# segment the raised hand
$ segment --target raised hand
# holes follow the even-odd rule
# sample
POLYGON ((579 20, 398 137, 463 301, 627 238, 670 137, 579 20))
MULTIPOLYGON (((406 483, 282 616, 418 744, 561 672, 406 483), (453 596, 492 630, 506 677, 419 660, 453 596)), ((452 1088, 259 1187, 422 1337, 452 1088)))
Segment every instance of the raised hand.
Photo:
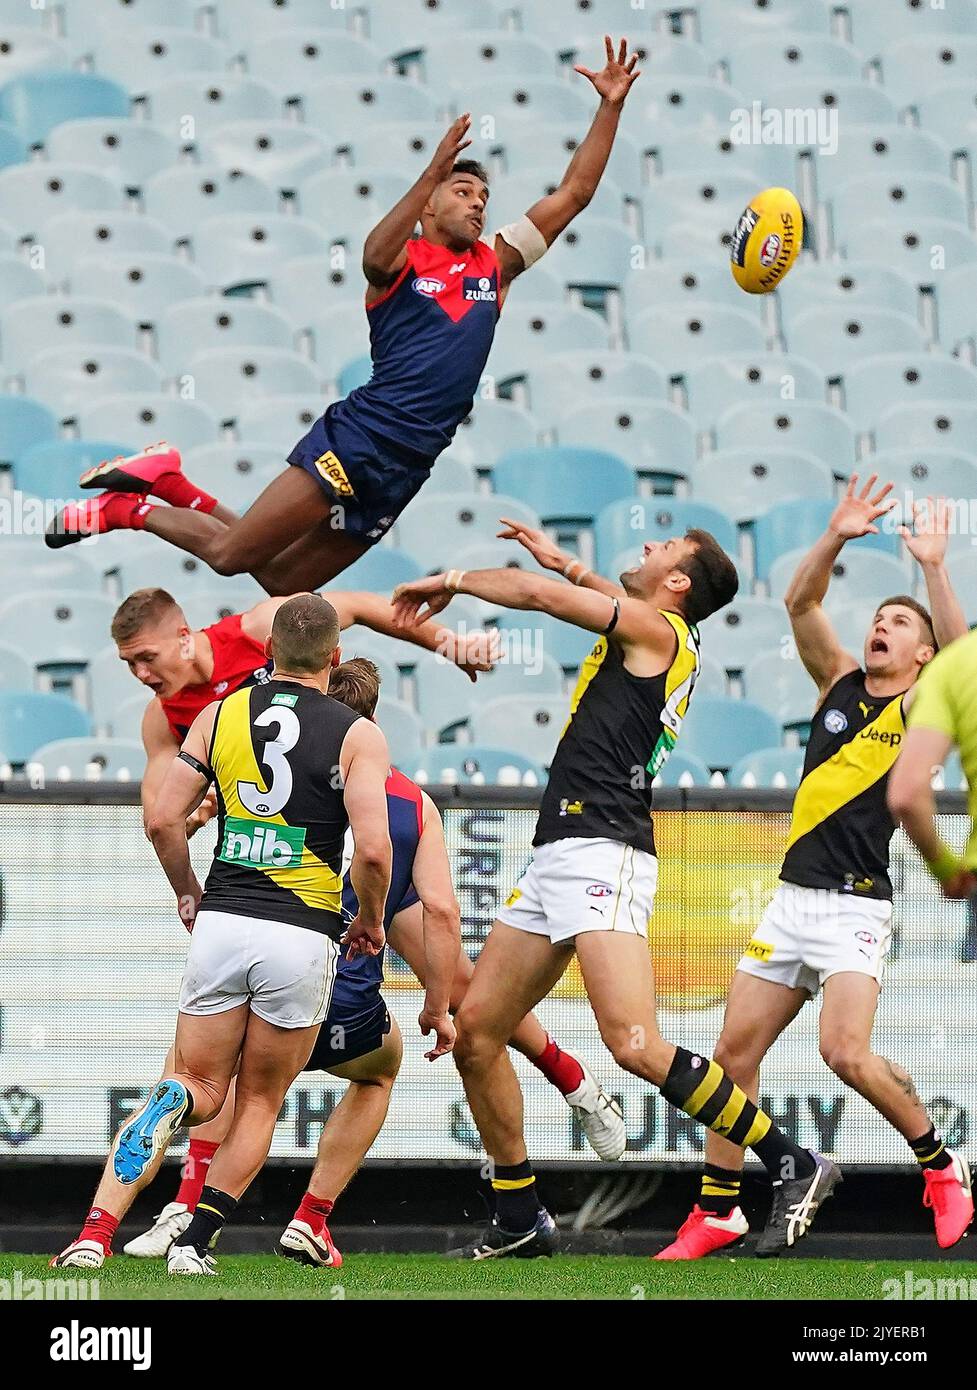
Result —
POLYGON ((519 521, 500 517, 500 523, 504 529, 497 533, 498 538, 517 540, 543 568, 561 572, 567 564, 567 557, 543 530, 533 528, 519 521))
POLYGON ((898 528, 898 533, 903 537, 910 552, 920 565, 940 565, 945 558, 950 518, 950 506, 946 498, 927 497, 925 501, 913 502, 913 530, 904 525, 898 528))
POLYGON ((471 113, 464 113, 454 121, 440 142, 429 164, 429 171, 437 182, 441 182, 448 177, 461 151, 471 145, 471 140, 465 138, 471 124, 471 113))
POLYGON ((872 496, 878 480, 878 474, 872 474, 860 492, 856 493, 859 475, 853 474, 850 478, 845 496, 837 506, 829 521, 829 529, 845 541, 869 534, 878 534, 879 528, 873 523, 897 505, 895 498, 883 503, 893 486, 891 482, 885 484, 872 496))
POLYGON ((446 574, 442 573, 399 585, 392 594, 391 603, 394 610, 394 621, 397 626, 408 627, 422 623, 446 607, 452 596, 452 591, 445 587, 446 574), (426 603, 426 609, 421 613, 421 606, 426 603))
POLYGON ((641 74, 636 68, 638 58, 636 54, 627 56, 627 39, 621 39, 617 56, 610 35, 605 35, 605 48, 607 61, 603 69, 595 72, 581 65, 575 65, 574 70, 589 80, 603 100, 612 105, 622 105, 634 82, 641 74))

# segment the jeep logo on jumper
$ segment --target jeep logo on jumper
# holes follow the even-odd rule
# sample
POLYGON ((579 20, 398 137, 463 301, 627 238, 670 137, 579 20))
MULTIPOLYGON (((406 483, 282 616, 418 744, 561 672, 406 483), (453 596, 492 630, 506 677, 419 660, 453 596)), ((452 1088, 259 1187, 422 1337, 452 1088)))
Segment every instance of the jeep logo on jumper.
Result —
POLYGON ((857 735, 860 739, 878 742, 897 748, 901 743, 902 735, 899 731, 880 731, 873 726, 857 735))
POLYGON ((467 301, 495 302, 497 297, 496 291, 492 286, 490 277, 481 277, 465 276, 463 282, 463 298, 467 301))
POLYGON ((227 863, 241 863, 258 867, 288 868, 297 866, 301 862, 306 832, 304 827, 293 827, 274 824, 262 824, 239 818, 230 818, 226 820, 218 858, 227 863))

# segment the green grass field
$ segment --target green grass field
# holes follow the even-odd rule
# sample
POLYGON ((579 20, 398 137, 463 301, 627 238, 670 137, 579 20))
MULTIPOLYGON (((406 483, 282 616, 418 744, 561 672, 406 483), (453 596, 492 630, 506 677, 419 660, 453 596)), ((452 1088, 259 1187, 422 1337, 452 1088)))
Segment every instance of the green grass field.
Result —
MULTIPOLYGON (((423 1299, 427 1298, 498 1299, 720 1300, 725 1299, 881 1299, 885 1279, 903 1279, 908 1267, 915 1278, 977 1280, 977 1262, 909 1262, 791 1259, 780 1261, 718 1258, 692 1264, 660 1264, 646 1258, 607 1256, 559 1256, 546 1260, 467 1264, 428 1255, 349 1255, 339 1271, 308 1269, 272 1255, 219 1257, 220 1275, 216 1278, 170 1278, 162 1261, 137 1261, 118 1255, 97 1274, 101 1299, 423 1299)), ((52 1272, 42 1257, 1 1254, 0 1280, 12 1281, 18 1269, 22 1280, 64 1277, 81 1271, 52 1272)))

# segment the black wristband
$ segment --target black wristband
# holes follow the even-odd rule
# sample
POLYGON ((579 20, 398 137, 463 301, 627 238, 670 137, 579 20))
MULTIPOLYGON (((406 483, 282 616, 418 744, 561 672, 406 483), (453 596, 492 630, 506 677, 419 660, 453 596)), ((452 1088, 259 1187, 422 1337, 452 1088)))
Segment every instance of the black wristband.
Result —
POLYGON ((616 627, 620 616, 620 601, 616 598, 612 598, 613 608, 613 615, 609 623, 603 630, 603 635, 609 636, 616 627))
POLYGON ((214 780, 214 775, 211 769, 191 755, 185 751, 181 750, 177 756, 193 769, 206 779, 208 783, 214 780))

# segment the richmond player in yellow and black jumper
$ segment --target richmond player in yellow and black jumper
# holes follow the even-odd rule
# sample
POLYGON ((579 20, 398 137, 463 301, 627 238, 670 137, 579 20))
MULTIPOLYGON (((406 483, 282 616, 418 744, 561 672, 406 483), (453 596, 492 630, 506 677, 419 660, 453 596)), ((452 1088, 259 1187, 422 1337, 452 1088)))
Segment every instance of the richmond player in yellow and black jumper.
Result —
MULTIPOLYGON (((905 1137, 923 1170, 926 1206, 932 1207, 939 1245, 948 1247, 961 1238, 974 1214, 967 1161, 943 1147, 906 1071, 871 1051, 871 1036, 891 933, 892 887, 889 876, 889 847, 895 826, 886 804, 887 781, 905 735, 905 719, 918 675, 937 650, 968 629, 944 569, 947 511, 943 502, 917 507, 915 534, 901 527, 906 544, 923 571, 932 615, 909 595, 898 595, 880 602, 864 643, 863 666, 842 649, 822 606, 835 562, 846 541, 877 531, 875 521, 890 509, 890 484, 877 489, 874 475, 858 493, 854 476, 825 533, 801 563, 785 598, 799 655, 819 689, 793 812, 780 884, 733 977, 716 1057, 750 1096, 758 1095, 759 1063, 808 998, 823 994, 819 1025, 821 1056, 837 1076, 869 1101, 905 1137)), ((700 1199, 674 1241, 658 1258, 692 1260, 742 1239, 749 1227, 739 1204, 742 1152, 710 1133, 700 1199)), ((792 1231, 805 1217, 800 1210, 786 1216, 792 1231)))
MULTIPOLYGON (((572 558, 562 566, 568 585, 513 569, 444 574, 401 586, 393 597, 405 623, 417 621, 422 602, 438 612, 457 591, 512 608, 542 611, 602 635, 583 668, 541 805, 532 861, 492 928, 457 1018, 456 1060, 492 1169, 496 1217, 482 1239, 456 1253, 465 1258, 529 1257, 553 1252, 557 1242, 554 1223, 539 1201, 523 1135, 521 1096, 504 1051, 515 1010, 529 1008, 552 990, 575 954, 604 1042, 620 1066, 659 1088, 665 1100, 755 1153, 807 1214, 806 1226, 840 1175, 835 1164, 790 1142, 716 1062, 665 1041, 658 1032, 654 981, 647 939, 657 877, 650 785, 680 733, 699 668, 698 622, 730 601, 738 587, 735 566, 709 533, 694 530, 666 542, 645 545, 642 562, 615 584, 591 574, 572 558)), ((786 1221, 766 1234, 770 1254, 787 1244, 786 1221)))

